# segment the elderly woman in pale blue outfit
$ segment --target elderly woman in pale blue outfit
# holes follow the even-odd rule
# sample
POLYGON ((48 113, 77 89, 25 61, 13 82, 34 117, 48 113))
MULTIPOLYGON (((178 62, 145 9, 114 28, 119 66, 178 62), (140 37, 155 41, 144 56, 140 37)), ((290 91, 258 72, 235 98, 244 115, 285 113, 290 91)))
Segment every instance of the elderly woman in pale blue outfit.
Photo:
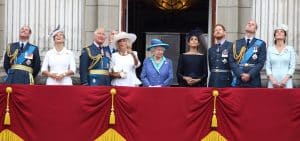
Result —
POLYGON ((151 46, 147 47, 147 51, 151 51, 152 55, 144 60, 143 66, 141 74, 141 78, 143 85, 143 86, 150 87, 157 87, 168 86, 172 84, 173 76, 173 70, 172 61, 164 56, 164 51, 171 46, 167 44, 162 42, 161 40, 157 39, 152 39, 151 42, 151 46))
POLYGON ((286 38, 288 29, 286 25, 281 25, 276 28, 274 32, 274 37, 275 45, 273 46, 268 47, 267 53, 266 70, 268 78, 268 88, 293 88, 293 86, 292 77, 295 71, 296 61, 295 55, 295 51, 293 47, 285 44, 286 42, 286 38))

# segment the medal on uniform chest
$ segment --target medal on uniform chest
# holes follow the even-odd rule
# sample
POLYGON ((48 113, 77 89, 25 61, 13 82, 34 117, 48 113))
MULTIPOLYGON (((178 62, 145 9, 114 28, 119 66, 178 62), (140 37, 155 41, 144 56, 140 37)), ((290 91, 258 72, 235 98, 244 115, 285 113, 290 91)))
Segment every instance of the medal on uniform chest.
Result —
POLYGON ((222 61, 225 65, 228 61, 227 60, 227 59, 224 58, 222 61))
POLYGON ((256 60, 258 58, 257 54, 254 54, 252 57, 252 59, 256 60))
POLYGON ((222 57, 223 57, 227 58, 228 56, 228 50, 226 49, 222 51, 222 57))
POLYGON ((219 48, 218 46, 216 51, 219 53, 220 51, 220 46, 219 48))
POLYGON ((31 60, 29 59, 27 59, 26 63, 27 65, 31 65, 31 60))
POLYGON ((258 51, 258 47, 256 46, 254 46, 253 53, 257 53, 258 51))
POLYGON ((94 83, 96 83, 96 79, 95 78, 91 81, 94 83))
POLYGON ((33 59, 33 54, 31 53, 25 52, 25 55, 24 55, 26 59, 33 59))

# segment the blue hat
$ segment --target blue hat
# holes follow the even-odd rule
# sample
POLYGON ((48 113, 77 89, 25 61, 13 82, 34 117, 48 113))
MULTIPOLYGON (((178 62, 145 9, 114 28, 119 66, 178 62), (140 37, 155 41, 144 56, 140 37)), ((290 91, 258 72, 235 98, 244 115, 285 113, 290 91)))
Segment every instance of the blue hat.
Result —
POLYGON ((158 46, 163 47, 166 49, 168 49, 170 47, 169 44, 164 43, 159 39, 153 39, 151 40, 151 44, 147 49, 147 51, 150 51, 152 47, 153 48, 158 47, 158 46))

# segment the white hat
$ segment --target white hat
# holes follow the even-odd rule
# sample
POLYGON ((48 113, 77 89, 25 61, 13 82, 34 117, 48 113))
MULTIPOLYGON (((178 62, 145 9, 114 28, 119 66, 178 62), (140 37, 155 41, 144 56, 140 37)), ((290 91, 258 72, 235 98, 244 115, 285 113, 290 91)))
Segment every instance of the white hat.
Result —
POLYGON ((279 30, 280 29, 285 31, 286 33, 288 30, 288 26, 284 24, 281 24, 275 28, 275 30, 279 30))
POLYGON ((136 35, 132 33, 121 32, 116 35, 115 36, 113 42, 113 44, 117 47, 118 47, 117 42, 122 39, 128 39, 129 43, 132 45, 135 41, 137 37, 136 35))
POLYGON ((62 32, 64 31, 60 28, 60 25, 58 25, 50 34, 49 32, 49 37, 54 37, 57 33, 62 32))

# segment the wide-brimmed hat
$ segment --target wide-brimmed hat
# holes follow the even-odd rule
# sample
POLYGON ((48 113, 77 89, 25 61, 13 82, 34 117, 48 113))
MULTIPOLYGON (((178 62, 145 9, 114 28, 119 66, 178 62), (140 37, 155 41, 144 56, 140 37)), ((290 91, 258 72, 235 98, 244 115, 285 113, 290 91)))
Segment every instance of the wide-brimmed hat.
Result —
POLYGON ((279 25, 274 29, 275 31, 280 29, 285 31, 286 33, 288 30, 288 26, 284 24, 281 24, 279 25))
POLYGON ((121 32, 117 34, 116 34, 113 41, 113 46, 114 44, 117 48, 118 47, 117 42, 122 39, 128 39, 129 43, 132 45, 135 41, 137 37, 136 35, 132 33, 121 32))
POLYGON ((159 39, 153 39, 151 40, 151 44, 148 48, 147 46, 147 51, 150 51, 152 49, 150 48, 161 47, 165 47, 163 48, 168 49, 170 47, 169 44, 163 42, 159 39))

